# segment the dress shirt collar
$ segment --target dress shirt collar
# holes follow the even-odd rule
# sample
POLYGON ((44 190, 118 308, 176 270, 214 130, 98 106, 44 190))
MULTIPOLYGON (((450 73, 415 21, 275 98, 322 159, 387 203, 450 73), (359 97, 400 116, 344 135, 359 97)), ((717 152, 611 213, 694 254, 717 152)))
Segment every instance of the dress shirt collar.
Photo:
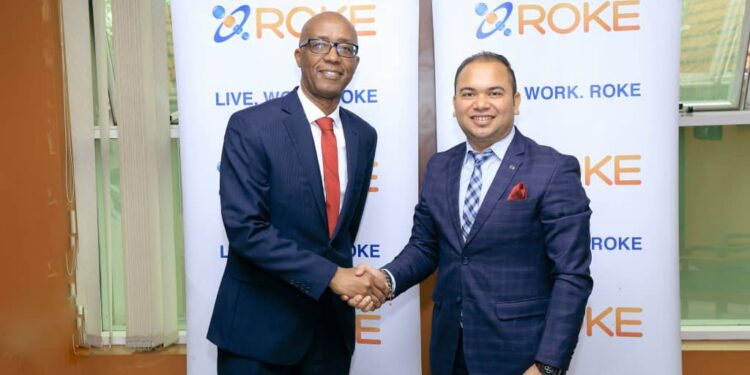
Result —
POLYGON ((317 126, 315 123, 316 120, 323 117, 331 117, 334 121, 334 128, 341 128, 342 126, 340 116, 340 105, 337 105, 333 112, 329 115, 324 114, 322 110, 315 105, 307 96, 304 91, 300 88, 298 91, 298 95, 306 117, 309 123, 317 126))
MULTIPOLYGON (((509 134, 489 147, 497 158, 502 161, 510 145, 510 144, 516 133, 514 125, 509 134)), ((477 152, 471 145, 467 140, 466 145, 466 151, 464 161, 464 163, 472 159, 468 152, 470 151, 477 152)))

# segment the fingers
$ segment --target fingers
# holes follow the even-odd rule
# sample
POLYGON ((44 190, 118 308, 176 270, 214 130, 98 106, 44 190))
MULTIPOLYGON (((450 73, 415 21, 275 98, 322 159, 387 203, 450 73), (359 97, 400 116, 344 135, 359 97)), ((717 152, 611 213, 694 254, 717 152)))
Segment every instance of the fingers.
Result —
POLYGON ((373 284, 374 288, 372 293, 378 300, 381 304, 386 301, 391 292, 388 283, 386 282, 385 275, 379 270, 373 270, 373 284))
MULTIPOLYGON (((331 290, 335 293, 339 295, 342 301, 347 302, 350 306, 360 308, 361 298, 352 302, 352 296, 370 296, 373 305, 369 308, 377 308, 386 301, 390 293, 385 277, 381 271, 366 265, 361 264, 354 268, 339 268, 333 278, 330 284, 331 290)), ((367 308, 366 304, 362 304, 361 308, 367 308)))
POLYGON ((371 296, 365 296, 360 303, 358 307, 361 310, 365 312, 369 312, 370 311, 368 308, 371 304, 371 300, 372 300, 371 296))
POLYGON ((381 304, 386 301, 387 296, 386 292, 383 290, 388 287, 383 287, 384 289, 380 289, 380 287, 376 284, 378 283, 374 283, 372 287, 370 288, 371 296, 375 298, 381 304))
POLYGON ((359 309, 363 299, 363 296, 359 295, 356 295, 356 296, 349 298, 347 296, 348 300, 347 302, 350 307, 351 307, 359 309))
POLYGON ((347 302, 349 306, 362 311, 363 312, 370 312, 375 310, 381 307, 382 305, 378 299, 372 296, 366 296, 358 295, 353 297, 347 297, 347 302))
POLYGON ((385 302, 390 292, 385 277, 380 270, 371 267, 365 264, 358 264, 355 269, 355 275, 359 277, 367 277, 368 281, 365 285, 367 288, 367 294, 369 294, 376 298, 380 304, 385 302))
POLYGON ((362 311, 366 312, 370 312, 375 310, 376 309, 374 300, 371 300, 366 307, 362 311))
POLYGON ((361 276, 360 278, 362 285, 365 289, 361 294, 371 296, 381 303, 385 301, 388 293, 387 288, 387 284, 378 279, 378 275, 379 271, 375 270, 376 274, 374 274, 368 270, 368 274, 361 276))
POLYGON ((365 296, 357 307, 359 309, 364 312, 369 312, 373 311, 379 307, 380 307, 380 305, 374 297, 370 296, 365 296))
POLYGON ((351 297, 348 301, 348 305, 353 308, 361 310, 365 311, 364 310, 370 302, 370 298, 368 297, 364 297, 361 295, 356 295, 358 296, 351 297))
POLYGON ((376 275, 374 276, 374 280, 373 282, 376 288, 377 288, 381 291, 387 296, 390 292, 389 287, 387 281, 386 283, 385 275, 378 271, 376 275))

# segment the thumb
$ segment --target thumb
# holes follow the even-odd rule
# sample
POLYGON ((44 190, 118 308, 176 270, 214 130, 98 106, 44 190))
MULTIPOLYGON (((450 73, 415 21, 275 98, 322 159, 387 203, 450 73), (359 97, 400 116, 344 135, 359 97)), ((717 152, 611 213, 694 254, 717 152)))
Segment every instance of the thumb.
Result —
POLYGON ((367 270, 367 266, 363 264, 360 264, 356 266, 355 271, 355 275, 359 277, 365 274, 367 270))

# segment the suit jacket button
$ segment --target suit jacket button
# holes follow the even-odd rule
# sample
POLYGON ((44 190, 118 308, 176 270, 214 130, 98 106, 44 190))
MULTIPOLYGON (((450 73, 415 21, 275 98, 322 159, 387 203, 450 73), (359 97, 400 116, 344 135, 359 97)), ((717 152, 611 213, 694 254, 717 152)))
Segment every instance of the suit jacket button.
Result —
POLYGON ((462 299, 461 296, 457 296, 459 297, 456 297, 456 302, 459 303, 460 303, 462 299))
POLYGON ((465 256, 464 258, 463 256, 462 263, 464 265, 468 265, 469 263, 469 257, 465 256))

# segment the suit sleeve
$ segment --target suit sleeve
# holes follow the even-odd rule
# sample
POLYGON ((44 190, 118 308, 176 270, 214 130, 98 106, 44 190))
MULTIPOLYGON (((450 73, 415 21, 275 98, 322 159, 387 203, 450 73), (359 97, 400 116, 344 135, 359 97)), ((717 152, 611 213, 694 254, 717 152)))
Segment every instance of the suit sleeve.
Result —
POLYGON ((382 268, 388 270, 395 280, 396 289, 394 295, 398 295, 425 279, 437 269, 439 261, 439 247, 438 230, 428 206, 425 195, 429 193, 430 185, 431 166, 433 163, 431 159, 425 173, 423 185, 418 202, 415 208, 412 231, 409 241, 402 251, 395 257, 393 261, 382 268))
POLYGON ((220 185, 221 209, 225 229, 233 252, 237 255, 269 273, 291 284, 314 299, 319 299, 327 287, 337 269, 337 265, 325 258, 307 249, 300 248, 295 241, 283 237, 270 222, 269 199, 269 173, 271 156, 266 151, 256 128, 242 119, 241 114, 234 114, 230 119, 225 136, 221 162, 220 185))
POLYGON ((552 273, 553 285, 543 334, 535 360, 567 370, 577 342, 588 298, 593 288, 593 281, 590 275, 591 252, 589 247, 590 241, 590 220, 591 212, 588 199, 580 181, 580 169, 577 159, 564 155, 554 171, 541 202, 541 216, 547 255, 553 264, 552 273))

